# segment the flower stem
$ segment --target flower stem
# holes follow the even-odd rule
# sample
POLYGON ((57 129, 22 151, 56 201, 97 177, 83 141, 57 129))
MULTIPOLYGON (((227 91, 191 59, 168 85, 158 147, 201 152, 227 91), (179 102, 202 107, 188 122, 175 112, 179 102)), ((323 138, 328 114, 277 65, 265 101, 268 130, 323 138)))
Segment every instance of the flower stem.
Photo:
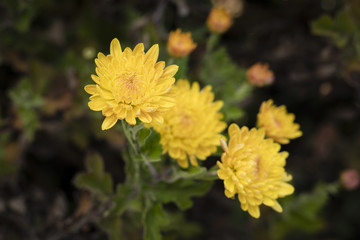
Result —
POLYGON ((215 33, 211 33, 208 39, 207 38, 206 48, 206 52, 209 53, 212 51, 217 44, 219 40, 219 36, 221 35, 215 33))

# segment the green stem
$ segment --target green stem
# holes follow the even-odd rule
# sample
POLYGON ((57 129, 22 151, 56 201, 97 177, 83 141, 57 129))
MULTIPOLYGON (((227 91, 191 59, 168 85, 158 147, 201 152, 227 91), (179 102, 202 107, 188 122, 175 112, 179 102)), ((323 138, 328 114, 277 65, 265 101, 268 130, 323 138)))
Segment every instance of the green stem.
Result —
POLYGON ((130 158, 128 161, 132 162, 134 166, 133 165, 135 172, 135 181, 139 183, 140 173, 140 164, 139 160, 141 160, 147 167, 153 178, 157 179, 160 177, 159 176, 156 170, 153 166, 147 159, 145 155, 141 152, 140 148, 140 144, 137 139, 134 135, 132 131, 132 127, 123 120, 122 121, 122 127, 125 135, 133 151, 133 154, 130 153, 130 158))
POLYGON ((206 52, 209 53, 212 51, 217 44, 219 40, 220 35, 215 33, 211 33, 208 39, 207 38, 206 48, 206 52))

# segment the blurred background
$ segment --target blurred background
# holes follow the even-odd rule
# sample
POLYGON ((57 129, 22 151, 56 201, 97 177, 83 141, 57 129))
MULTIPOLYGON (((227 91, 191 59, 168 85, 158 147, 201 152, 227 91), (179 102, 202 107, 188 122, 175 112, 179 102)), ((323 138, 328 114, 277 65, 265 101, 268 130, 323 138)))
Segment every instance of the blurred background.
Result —
MULTIPOLYGON (((121 152, 125 145, 125 140, 118 130, 101 131, 102 115, 87 109, 88 96, 82 88, 91 82, 90 75, 95 73, 95 58, 98 52, 109 53, 109 44, 114 37, 118 38, 123 46, 133 47, 143 41, 146 49, 156 42, 160 45, 160 60, 167 60, 166 45, 169 32, 179 28, 191 32, 197 47, 190 57, 188 68, 191 80, 201 81, 200 63, 206 49, 206 39, 209 35, 205 22, 212 7, 210 0, 92 0, 0 0, 0 239, 95 239, 108 239, 105 232, 90 222, 63 236, 58 232, 63 230, 60 223, 72 216, 84 212, 89 201, 89 195, 73 186, 74 175, 84 169, 84 160, 88 153, 99 152, 105 162, 105 168, 117 183, 125 179, 121 152)), ((231 62, 241 69, 246 69, 257 62, 267 62, 276 76, 272 86, 254 89, 253 93, 237 105, 245 113, 235 121, 242 125, 255 126, 257 112, 262 101, 272 98, 277 105, 286 105, 289 112, 294 113, 303 133, 302 137, 283 147, 290 155, 287 162, 287 171, 293 175, 294 195, 280 201, 284 208, 284 213, 278 214, 267 208, 262 208, 262 217, 254 220, 241 210, 239 203, 223 196, 223 182, 217 180, 208 194, 195 200, 192 208, 186 211, 178 230, 164 229, 164 239, 321 239, 325 240, 348 239, 360 239, 360 191, 358 187, 349 187, 339 180, 346 169, 354 169, 348 180, 358 182, 356 172, 360 170, 360 0, 245 0, 241 15, 235 19, 232 28, 220 37, 219 44, 224 46, 231 62)), ((219 157, 211 157, 206 162, 206 166, 213 166, 219 157)), ((129 230, 128 239, 139 239, 129 230)))

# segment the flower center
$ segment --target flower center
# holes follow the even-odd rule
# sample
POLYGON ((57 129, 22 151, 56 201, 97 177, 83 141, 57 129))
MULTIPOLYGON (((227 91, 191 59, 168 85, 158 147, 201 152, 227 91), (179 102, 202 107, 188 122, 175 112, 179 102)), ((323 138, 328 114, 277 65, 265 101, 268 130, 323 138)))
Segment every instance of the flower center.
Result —
POLYGON ((187 126, 191 125, 193 122, 193 120, 188 114, 184 113, 183 115, 182 113, 181 119, 180 121, 182 125, 187 126))
POLYGON ((116 102, 121 102, 129 104, 136 104, 142 101, 145 95, 146 91, 146 84, 142 77, 142 75, 140 75, 135 72, 128 71, 120 74, 117 74, 115 79, 113 83, 113 91, 115 98, 116 102))

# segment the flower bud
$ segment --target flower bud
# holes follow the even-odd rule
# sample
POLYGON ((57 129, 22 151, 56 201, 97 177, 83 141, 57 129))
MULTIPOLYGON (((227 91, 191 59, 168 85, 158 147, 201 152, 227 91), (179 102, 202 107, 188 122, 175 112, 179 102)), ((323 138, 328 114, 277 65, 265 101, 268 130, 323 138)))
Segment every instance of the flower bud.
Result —
POLYGON ((225 32, 230 28, 233 23, 233 20, 229 12, 227 11, 223 8, 217 7, 213 7, 207 19, 207 25, 210 31, 214 33, 221 34, 225 32))
POLYGON ((359 185, 360 181, 358 172, 354 169, 349 169, 342 171, 342 172, 340 176, 341 183, 345 189, 346 188, 348 190, 352 190, 356 189, 359 185))
POLYGON ((269 69, 269 65, 268 64, 256 63, 248 69, 246 73, 247 79, 251 84, 255 86, 260 87, 267 85, 269 85, 273 83, 275 78, 273 72, 269 69))
POLYGON ((196 48, 197 44, 194 43, 192 39, 191 34, 190 32, 184 33, 182 33, 180 29, 175 30, 170 33, 167 45, 167 49, 169 54, 174 57, 179 58, 184 57, 188 55, 196 48))

